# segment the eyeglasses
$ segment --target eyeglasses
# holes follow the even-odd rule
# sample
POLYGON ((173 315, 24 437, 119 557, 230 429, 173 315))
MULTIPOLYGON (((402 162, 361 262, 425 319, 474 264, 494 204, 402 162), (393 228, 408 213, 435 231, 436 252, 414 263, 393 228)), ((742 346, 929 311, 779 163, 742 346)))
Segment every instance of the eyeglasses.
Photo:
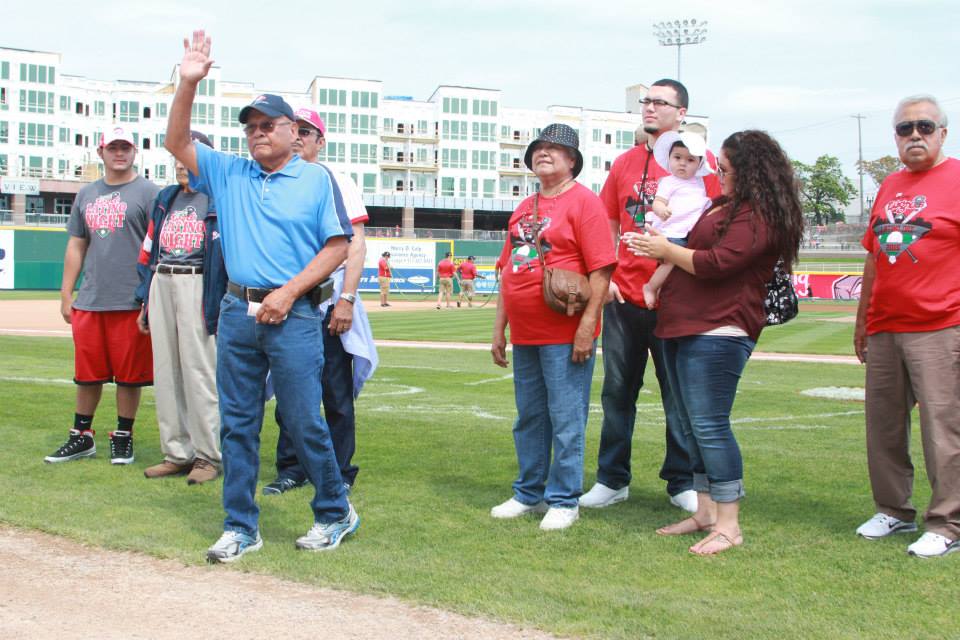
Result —
POLYGON ((723 180, 725 176, 735 173, 731 170, 725 170, 718 164, 716 173, 719 180, 723 180))
POLYGON ((319 131, 311 128, 305 127, 301 127, 297 129, 298 136, 302 138, 307 138, 312 135, 317 134, 318 139, 323 136, 319 131))
POLYGON ((681 108, 681 106, 661 99, 656 99, 644 98, 639 101, 643 106, 652 105, 656 108, 662 108, 667 106, 675 108, 681 108))
POLYGON ((933 121, 925 119, 899 122, 895 126, 896 135, 902 137, 909 137, 915 130, 920 134, 926 136, 935 132, 939 125, 933 121))
POLYGON ((255 134, 258 130, 266 134, 273 132, 277 126, 289 123, 289 120, 285 119, 280 119, 276 120, 265 120, 257 124, 252 123, 244 125, 243 130, 244 134, 249 137, 255 134))

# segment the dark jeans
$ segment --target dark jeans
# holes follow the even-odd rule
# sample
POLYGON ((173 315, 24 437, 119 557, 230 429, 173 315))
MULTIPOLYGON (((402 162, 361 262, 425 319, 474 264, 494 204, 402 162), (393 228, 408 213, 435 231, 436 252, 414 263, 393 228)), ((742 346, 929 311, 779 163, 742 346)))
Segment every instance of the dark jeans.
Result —
POLYGON ((730 416, 741 374, 752 352, 755 343, 747 337, 735 337, 695 335, 664 340, 665 367, 678 409, 678 416, 688 441, 695 488, 698 492, 709 492, 715 502, 735 502, 744 496, 742 455, 731 427, 730 416))
POLYGON ((652 355, 665 415, 666 453, 659 477, 666 481, 668 495, 674 495, 693 488, 692 468, 686 443, 663 367, 661 341, 653 335, 657 313, 629 302, 619 303, 615 301, 605 305, 602 328, 604 375, 602 394, 603 419, 598 462, 597 481, 613 489, 619 489, 629 485, 632 477, 630 464, 633 434, 636 416, 636 403, 643 381, 648 354, 652 355))
POLYGON ((217 383, 221 421, 221 444, 223 472, 223 502, 226 513, 224 529, 256 536, 259 511, 255 499, 259 462, 260 433, 263 415, 265 381, 268 368, 272 371, 276 392, 278 410, 286 423, 298 457, 315 488, 314 498, 311 502, 315 522, 327 523, 342 519, 349 509, 328 429, 319 408, 321 398, 320 375, 324 360, 321 323, 323 319, 306 299, 297 300, 291 309, 288 318, 278 325, 257 324, 247 313, 248 304, 229 293, 222 300, 217 345, 217 383))
MULTIPOLYGON (((337 461, 344 482, 352 486, 360 469, 351 463, 355 450, 355 416, 353 390, 353 356, 345 351, 340 336, 331 336, 328 327, 333 309, 331 305, 323 322, 323 336, 325 361, 321 379, 324 414, 329 428, 337 461)), ((277 446, 276 462, 278 477, 302 482, 308 477, 298 460, 296 450, 283 423, 278 407, 276 417, 280 430, 277 446)))

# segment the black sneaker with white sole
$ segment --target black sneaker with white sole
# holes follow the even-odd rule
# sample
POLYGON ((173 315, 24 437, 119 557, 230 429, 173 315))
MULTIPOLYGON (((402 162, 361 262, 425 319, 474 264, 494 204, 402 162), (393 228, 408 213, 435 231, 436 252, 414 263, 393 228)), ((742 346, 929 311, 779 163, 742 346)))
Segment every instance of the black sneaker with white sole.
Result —
POLYGON ((285 478, 281 477, 268 484, 263 487, 262 492, 263 496, 272 495, 279 495, 304 486, 310 482, 306 479, 299 481, 289 478, 285 478))
POLYGON ((124 465, 134 463, 134 453, 132 435, 129 431, 121 431, 117 430, 110 433, 111 464, 118 465, 124 465))
POLYGON ((93 436, 95 432, 91 430, 81 431, 71 428, 68 440, 52 454, 44 458, 46 463, 58 463, 65 462, 87 457, 93 457, 96 453, 96 448, 93 436))

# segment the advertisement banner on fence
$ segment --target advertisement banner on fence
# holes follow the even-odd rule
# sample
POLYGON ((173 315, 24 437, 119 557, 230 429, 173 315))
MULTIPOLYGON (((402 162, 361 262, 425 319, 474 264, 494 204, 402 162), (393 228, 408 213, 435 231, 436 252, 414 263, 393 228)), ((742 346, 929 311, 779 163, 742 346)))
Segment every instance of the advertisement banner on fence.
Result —
POLYGON ((363 271, 359 287, 360 291, 378 291, 378 263, 384 252, 391 252, 390 263, 392 267, 392 275, 391 290, 414 292, 433 292, 435 283, 436 243, 430 240, 424 241, 367 237, 366 242, 366 252, 363 271))
POLYGON ((795 290, 799 298, 816 299, 859 300, 862 280, 862 274, 856 273, 827 273, 798 271, 794 273, 792 277, 795 290))
POLYGON ((499 287, 496 278, 494 266, 478 266, 477 271, 477 277, 474 282, 475 291, 478 293, 488 294, 489 293, 498 293, 499 287))
POLYGON ((12 230, 0 230, 0 289, 14 289, 14 236, 15 232, 12 230))

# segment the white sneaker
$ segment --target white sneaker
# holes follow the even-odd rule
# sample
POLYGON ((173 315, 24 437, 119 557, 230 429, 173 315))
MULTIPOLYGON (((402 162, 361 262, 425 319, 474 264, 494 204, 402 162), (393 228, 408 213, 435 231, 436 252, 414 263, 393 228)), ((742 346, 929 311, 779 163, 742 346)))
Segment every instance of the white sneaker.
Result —
POLYGON ((568 528, 579 518, 579 511, 578 507, 567 508, 551 507, 547 511, 539 526, 541 530, 560 530, 568 528))
POLYGON ((542 501, 534 505, 527 505, 520 502, 513 497, 503 503, 492 508, 490 514, 493 518, 500 519, 507 519, 516 518, 529 513, 543 513, 547 511, 547 507, 546 503, 542 501))
POLYGON ((670 503, 675 506, 691 513, 696 513, 698 506, 698 499, 697 492, 691 489, 692 490, 687 490, 670 497, 670 503))
POLYGON ((917 541, 907 547, 908 554, 914 556, 922 558, 929 558, 943 556, 951 553, 960 549, 960 540, 953 541, 941 535, 931 532, 925 532, 917 541))
POLYGON ((872 518, 857 528, 856 534, 870 540, 879 539, 895 533, 900 533, 913 532, 917 531, 917 527, 916 523, 903 521, 883 513, 876 513, 872 518))
POLYGON ((627 500, 629 495, 629 487, 626 486, 620 489, 613 489, 601 483, 597 482, 587 493, 582 495, 578 501, 580 506, 587 508, 602 508, 627 500))

